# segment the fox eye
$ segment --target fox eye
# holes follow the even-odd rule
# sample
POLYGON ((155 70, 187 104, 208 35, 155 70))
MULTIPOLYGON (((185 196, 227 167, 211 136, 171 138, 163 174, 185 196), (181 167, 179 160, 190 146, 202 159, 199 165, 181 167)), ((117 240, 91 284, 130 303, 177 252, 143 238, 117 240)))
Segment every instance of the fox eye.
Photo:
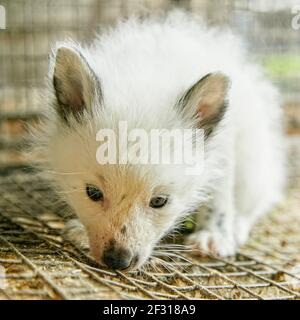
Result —
POLYGON ((103 196, 104 198, 102 191, 97 187, 93 185, 88 184, 87 186, 86 184, 86 192, 89 198, 94 201, 103 201, 103 196))
POLYGON ((150 207, 155 208, 160 208, 166 205, 168 201, 168 196, 164 195, 160 195, 162 196, 157 196, 152 198, 150 201, 150 207))

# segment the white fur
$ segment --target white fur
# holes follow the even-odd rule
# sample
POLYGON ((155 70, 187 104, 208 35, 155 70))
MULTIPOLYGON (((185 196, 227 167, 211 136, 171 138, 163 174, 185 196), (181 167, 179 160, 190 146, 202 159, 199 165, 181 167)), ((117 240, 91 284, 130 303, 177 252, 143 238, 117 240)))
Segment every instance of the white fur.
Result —
POLYGON ((204 205, 210 208, 207 220, 199 212, 198 230, 187 241, 206 252, 213 252, 223 255, 234 254, 238 245, 246 242, 251 227, 257 218, 268 211, 281 198, 284 182, 280 103, 277 91, 265 78, 261 70, 247 59, 241 43, 231 32, 217 29, 208 29, 196 18, 191 15, 175 11, 164 17, 156 17, 143 20, 132 18, 105 32, 90 46, 82 47, 78 44, 69 42, 58 44, 52 57, 49 75, 49 86, 48 119, 36 145, 45 160, 45 166, 53 175, 56 185, 73 208, 87 230, 93 255, 101 262, 101 255, 106 245, 113 238, 140 255, 137 267, 146 261, 156 243, 191 210, 204 205), (206 74, 217 71, 227 75, 232 82, 228 96, 229 106, 222 123, 206 145, 205 174, 200 177, 185 176, 177 167, 145 166, 100 166, 95 159, 97 146, 95 135, 100 128, 115 128, 120 120, 127 120, 129 128, 173 128, 186 126, 174 110, 174 105, 187 89, 206 74), (61 46, 78 48, 100 81, 103 95, 103 105, 98 101, 93 102, 94 114, 83 127, 74 121, 71 130, 63 126, 50 106, 54 98, 51 81, 54 67, 55 51, 61 46), (108 201, 105 208, 87 198, 85 191, 85 183, 99 185, 108 201), (171 195, 171 203, 158 211, 150 208, 146 205, 153 193, 159 194, 162 190, 171 195), (128 231, 125 235, 119 232, 125 223, 128 231), (220 227, 218 221, 221 213, 225 218, 220 227), (127 194, 123 202, 120 197, 127 194), (102 175, 106 182, 97 177, 102 175))

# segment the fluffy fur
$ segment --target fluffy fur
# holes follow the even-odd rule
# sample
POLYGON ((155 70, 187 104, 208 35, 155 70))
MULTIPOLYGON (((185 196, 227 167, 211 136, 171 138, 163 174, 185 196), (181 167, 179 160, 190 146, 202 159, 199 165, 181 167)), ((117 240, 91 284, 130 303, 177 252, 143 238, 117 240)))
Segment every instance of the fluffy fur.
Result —
MULTIPOLYGON (((132 18, 103 33, 88 47, 70 41, 57 44, 51 55, 49 77, 49 95, 47 103, 47 118, 35 142, 35 150, 43 160, 45 170, 51 174, 56 187, 71 206, 84 226, 78 235, 83 243, 88 238, 92 255, 101 263, 103 254, 108 245, 123 246, 136 258, 129 268, 136 268, 145 263, 157 242, 191 211, 198 211, 197 230, 187 239, 187 243, 195 246, 205 253, 216 253, 224 256, 234 254, 239 246, 246 241, 253 223, 280 199, 284 184, 284 165, 282 147, 281 114, 279 96, 276 90, 264 76, 259 67, 248 61, 241 42, 229 31, 207 28, 194 16, 180 12, 172 12, 166 16, 143 19, 132 18), (102 128, 116 129, 119 120, 126 120, 129 128, 143 128, 147 130, 154 128, 185 128, 195 126, 195 110, 190 110, 184 118, 178 111, 178 105, 185 93, 200 79, 209 73, 226 75, 231 83, 227 93, 227 108, 215 125, 205 144, 205 170, 202 176, 186 176, 180 166, 124 165, 99 165, 96 160, 96 132, 102 128), (104 192, 104 200, 102 204, 92 201, 86 196, 85 184, 97 185, 104 192), (170 200, 166 206, 160 209, 150 208, 148 204, 151 196, 162 193, 170 195, 170 200), (83 91, 82 96, 62 96, 69 88, 63 84, 67 79, 79 87, 73 92, 83 91), (65 99, 69 99, 77 107, 67 111, 65 99), (74 56, 64 53, 64 48, 80 54, 74 56), (53 81, 55 72, 60 79, 53 81), (83 230, 87 230, 87 237, 82 235, 83 230), (80 78, 81 82, 71 77, 80 78)), ((72 235, 78 233, 73 224, 72 235)))

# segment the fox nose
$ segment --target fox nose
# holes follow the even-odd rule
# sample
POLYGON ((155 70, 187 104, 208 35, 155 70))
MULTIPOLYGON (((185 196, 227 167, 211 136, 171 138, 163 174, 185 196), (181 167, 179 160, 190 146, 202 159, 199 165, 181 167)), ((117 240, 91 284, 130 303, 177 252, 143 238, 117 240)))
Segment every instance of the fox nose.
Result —
POLYGON ((131 264, 133 257, 132 253, 128 250, 123 248, 117 248, 113 246, 110 246, 104 251, 103 256, 103 261, 109 268, 123 270, 129 267, 131 264))

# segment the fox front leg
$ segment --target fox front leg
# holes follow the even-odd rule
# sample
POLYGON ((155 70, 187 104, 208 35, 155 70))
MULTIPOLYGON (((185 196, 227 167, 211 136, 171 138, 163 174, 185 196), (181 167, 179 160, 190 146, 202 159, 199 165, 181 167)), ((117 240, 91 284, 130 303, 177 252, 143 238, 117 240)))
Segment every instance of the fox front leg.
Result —
POLYGON ((227 181, 218 186, 220 187, 214 193, 213 199, 207 208, 203 208, 198 212, 198 216, 196 216, 196 231, 187 238, 187 244, 198 250, 200 255, 212 254, 222 256, 222 257, 235 255, 237 246, 234 234, 234 228, 235 210, 233 204, 233 194, 232 190, 229 186, 227 181))

